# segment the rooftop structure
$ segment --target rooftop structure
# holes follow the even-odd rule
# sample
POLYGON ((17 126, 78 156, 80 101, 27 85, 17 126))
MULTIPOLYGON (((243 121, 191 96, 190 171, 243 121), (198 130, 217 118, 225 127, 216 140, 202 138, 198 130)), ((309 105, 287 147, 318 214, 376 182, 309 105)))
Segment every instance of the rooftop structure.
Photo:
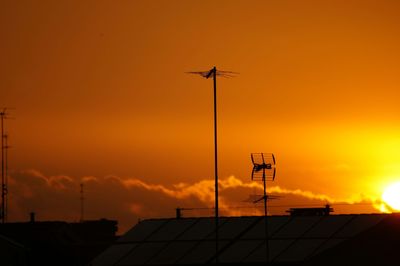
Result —
POLYGON ((60 221, 35 221, 33 214, 30 222, 24 222, 0 224, 0 265, 37 265, 44 266, 49 265, 69 266, 74 265, 76 266, 85 265, 110 245, 116 240, 117 225, 116 221, 101 219, 103 220, 86 221, 78 223, 72 223, 60 221))
MULTIPOLYGON (((269 236, 269 265, 280 265, 284 264, 295 265, 368 265, 372 260, 379 265, 393 265, 397 263, 397 242, 400 237, 400 215, 394 214, 356 214, 352 215, 304 216, 271 216, 267 217, 269 236)), ((183 264, 204 264, 215 263, 215 228, 212 218, 181 218, 179 219, 151 219, 140 222, 88 265, 96 266, 160 265, 183 264)), ((265 245, 265 217, 221 217, 219 231, 219 263, 230 265, 266 263, 265 245)))
POLYGON ((334 211, 333 208, 332 209, 328 203, 325 207, 321 208, 291 208, 286 212, 290 213, 291 216, 315 216, 326 215, 330 215, 330 213, 334 211))

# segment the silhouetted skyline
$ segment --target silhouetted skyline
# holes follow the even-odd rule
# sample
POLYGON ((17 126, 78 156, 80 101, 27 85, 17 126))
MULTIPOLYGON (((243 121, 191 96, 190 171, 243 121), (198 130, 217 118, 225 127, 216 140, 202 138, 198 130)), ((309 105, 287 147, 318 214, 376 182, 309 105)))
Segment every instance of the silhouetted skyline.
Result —
MULTIPOLYGON (((399 3, 392 1, 346 1, 329 3, 318 1, 134 1, 116 2, 46 1, 26 3, 5 1, 0 11, 0 25, 2 59, 0 63, 0 107, 15 107, 13 114, 17 119, 7 122, 9 144, 13 147, 9 154, 9 220, 25 220, 31 211, 36 211, 39 219, 80 220, 80 183, 85 183, 85 218, 96 219, 103 217, 120 220, 121 227, 127 228, 139 218, 174 215, 176 207, 213 207, 209 183, 213 181, 213 121, 211 84, 184 73, 195 70, 206 70, 215 65, 220 69, 240 72, 240 78, 218 80, 219 175, 221 183, 221 207, 240 205, 251 194, 258 194, 263 189, 252 185, 249 156, 253 152, 273 152, 279 159, 279 180, 269 187, 281 197, 278 204, 324 204, 328 201, 362 202, 367 204, 342 207, 342 212, 379 212, 381 206, 370 204, 371 200, 379 199, 385 188, 400 179, 400 149, 398 69, 400 37, 399 3)), ((227 214, 239 214, 245 212, 231 208, 227 214)))

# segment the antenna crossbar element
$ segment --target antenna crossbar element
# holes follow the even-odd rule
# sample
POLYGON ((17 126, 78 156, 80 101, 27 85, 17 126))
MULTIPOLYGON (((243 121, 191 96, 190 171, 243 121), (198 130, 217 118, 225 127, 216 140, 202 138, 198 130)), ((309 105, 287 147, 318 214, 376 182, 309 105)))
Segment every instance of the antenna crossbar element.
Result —
POLYGON ((214 76, 214 75, 223 77, 228 78, 236 77, 239 73, 238 72, 228 71, 217 70, 213 68, 213 69, 206 71, 197 71, 185 72, 188 74, 194 74, 199 75, 207 79, 214 76))
POLYGON ((244 201, 244 202, 248 202, 256 204, 262 202, 266 197, 267 201, 276 200, 281 198, 281 196, 273 195, 269 195, 263 196, 265 195, 261 195, 251 194, 253 195, 249 195, 249 198, 245 200, 244 201))
POLYGON ((275 179, 276 171, 275 158, 273 154, 271 153, 253 153, 251 154, 251 158, 253 165, 252 176, 252 180, 257 181, 262 181, 265 179, 269 181, 273 181, 275 179))

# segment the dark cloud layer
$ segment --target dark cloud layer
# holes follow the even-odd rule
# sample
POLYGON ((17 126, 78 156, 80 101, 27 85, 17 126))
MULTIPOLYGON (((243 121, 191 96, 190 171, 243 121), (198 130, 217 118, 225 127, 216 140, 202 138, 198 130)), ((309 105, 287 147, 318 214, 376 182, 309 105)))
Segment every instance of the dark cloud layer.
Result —
MULTIPOLYGON (((121 233, 128 229, 140 219, 175 216, 175 207, 191 208, 195 209, 183 211, 184 216, 190 216, 213 215, 212 209, 214 202, 214 180, 206 179, 193 183, 179 183, 169 186, 149 183, 137 178, 127 178, 115 176, 96 177, 90 176, 79 178, 62 175, 54 176, 48 176, 39 171, 32 169, 13 173, 10 179, 10 201, 9 220, 26 220, 30 211, 36 212, 38 220, 57 220, 78 221, 80 217, 80 184, 84 183, 85 203, 85 219, 97 219, 102 218, 115 219, 119 221, 121 233)), ((222 215, 256 215, 261 214, 262 208, 246 201, 251 194, 262 194, 262 183, 252 182, 245 182, 233 176, 220 179, 220 206, 222 215)), ((373 204, 379 204, 373 199, 358 196, 346 199, 335 199, 323 194, 317 194, 307 191, 286 189, 278 186, 270 186, 268 190, 271 194, 280 196, 278 200, 270 203, 270 214, 283 214, 289 206, 304 205, 320 205, 328 203, 348 205, 356 203, 365 202, 364 211, 374 211, 373 204)), ((347 212, 342 207, 342 212, 347 212)))

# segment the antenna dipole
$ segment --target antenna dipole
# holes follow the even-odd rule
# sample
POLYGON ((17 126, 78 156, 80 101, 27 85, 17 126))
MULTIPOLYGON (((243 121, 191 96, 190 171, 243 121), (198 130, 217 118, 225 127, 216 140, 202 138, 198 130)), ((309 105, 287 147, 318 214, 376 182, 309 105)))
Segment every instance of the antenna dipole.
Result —
POLYGON ((196 74, 208 79, 211 77, 213 78, 213 88, 214 122, 214 164, 215 186, 215 228, 216 248, 216 252, 215 257, 217 265, 219 262, 218 256, 219 254, 219 237, 218 233, 219 223, 219 216, 218 193, 218 162, 217 127, 217 83, 216 78, 217 76, 228 77, 233 77, 239 73, 230 71, 223 71, 219 70, 214 66, 211 70, 207 71, 202 71, 186 72, 189 74, 196 74))
POLYGON ((80 222, 83 222, 84 220, 84 185, 82 182, 80 185, 80 222))

